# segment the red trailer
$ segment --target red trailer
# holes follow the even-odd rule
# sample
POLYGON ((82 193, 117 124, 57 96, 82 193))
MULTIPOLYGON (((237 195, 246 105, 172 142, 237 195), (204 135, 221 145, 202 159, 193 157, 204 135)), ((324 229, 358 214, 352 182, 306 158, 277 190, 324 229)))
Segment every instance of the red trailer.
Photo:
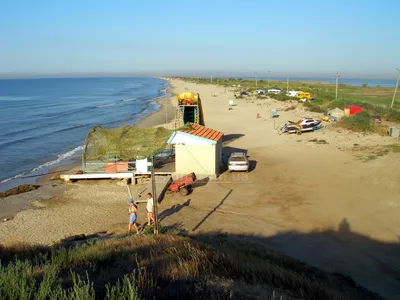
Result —
POLYGON ((176 180, 170 185, 169 190, 172 192, 179 192, 184 196, 188 195, 192 190, 192 184, 196 179, 196 177, 194 173, 191 173, 189 174, 176 180))
POLYGON ((354 115, 363 111, 363 108, 361 106, 353 105, 346 105, 344 108, 344 112, 345 116, 350 116, 354 115))

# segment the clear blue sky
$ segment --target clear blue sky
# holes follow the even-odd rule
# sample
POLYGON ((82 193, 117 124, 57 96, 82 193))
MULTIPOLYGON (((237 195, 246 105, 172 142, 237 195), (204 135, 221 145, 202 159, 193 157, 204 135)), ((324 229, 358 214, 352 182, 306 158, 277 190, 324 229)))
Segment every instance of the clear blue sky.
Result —
POLYGON ((396 67, 400 67, 400 23, 399 19, 400 1, 396 0, 299 1, 293 0, 268 1, 220 0, 187 1, 173 0, 169 1, 133 0, 126 1, 76 0, 63 1, 53 0, 0 0, 0 73, 15 74, 116 73, 180 74, 254 73, 264 74, 269 70, 278 75, 321 75, 335 73, 337 69, 345 76, 396 77, 396 67))

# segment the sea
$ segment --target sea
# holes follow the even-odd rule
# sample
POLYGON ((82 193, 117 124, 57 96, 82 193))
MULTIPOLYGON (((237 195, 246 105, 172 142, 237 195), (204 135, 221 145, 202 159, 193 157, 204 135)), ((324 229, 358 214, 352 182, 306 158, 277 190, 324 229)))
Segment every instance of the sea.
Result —
POLYGON ((155 100, 166 95, 165 90, 169 88, 167 81, 156 78, 56 78, 52 79, 0 79, 0 192, 21 184, 34 183, 39 176, 47 173, 51 168, 65 164, 74 163, 73 159, 81 155, 85 139, 90 129, 97 125, 108 128, 134 124, 146 116, 153 113, 159 109, 159 105, 155 100))

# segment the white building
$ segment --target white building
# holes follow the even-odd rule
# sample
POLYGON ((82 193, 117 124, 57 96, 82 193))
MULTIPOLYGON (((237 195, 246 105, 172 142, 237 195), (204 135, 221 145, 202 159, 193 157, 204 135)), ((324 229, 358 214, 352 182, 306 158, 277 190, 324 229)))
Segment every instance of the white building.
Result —
POLYGON ((188 130, 184 129, 180 129, 175 131, 168 140, 168 144, 171 144, 175 146, 175 172, 182 176, 194 172, 198 178, 206 178, 204 177, 216 178, 220 173, 221 168, 222 146, 222 141, 223 133, 197 124, 189 123, 192 128, 188 130))

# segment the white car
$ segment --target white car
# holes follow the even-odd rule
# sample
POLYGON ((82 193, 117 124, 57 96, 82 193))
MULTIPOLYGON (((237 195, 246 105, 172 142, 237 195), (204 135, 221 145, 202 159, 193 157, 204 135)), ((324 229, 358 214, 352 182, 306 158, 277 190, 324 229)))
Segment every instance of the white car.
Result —
POLYGON ((249 161, 247 156, 246 153, 242 152, 235 152, 231 154, 228 160, 228 168, 230 172, 235 171, 243 171, 247 172, 249 169, 249 161))

